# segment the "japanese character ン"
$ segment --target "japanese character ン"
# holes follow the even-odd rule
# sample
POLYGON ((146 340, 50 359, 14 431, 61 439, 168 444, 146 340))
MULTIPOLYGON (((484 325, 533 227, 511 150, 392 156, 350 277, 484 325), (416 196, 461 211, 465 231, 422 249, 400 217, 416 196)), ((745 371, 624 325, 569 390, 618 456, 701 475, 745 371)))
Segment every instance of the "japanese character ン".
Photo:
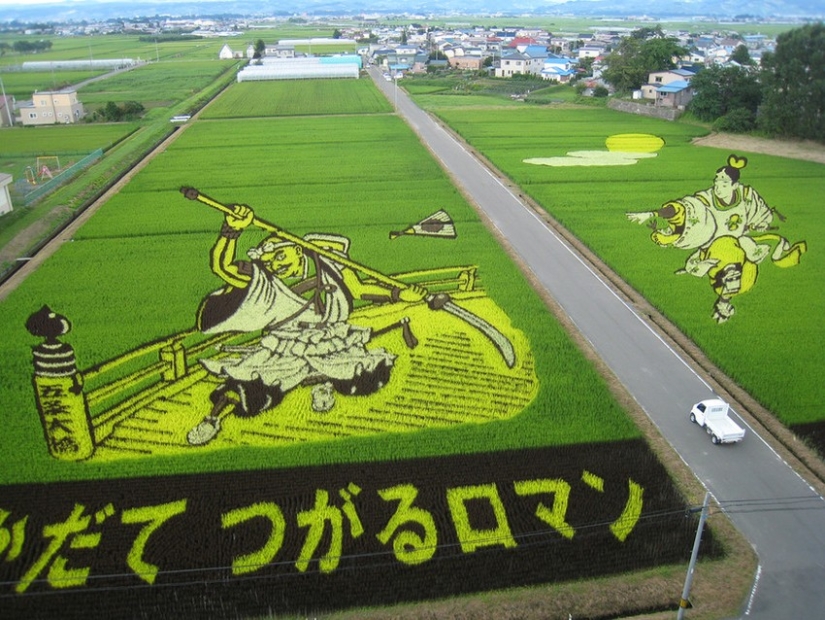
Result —
POLYGON ((121 516, 121 523, 128 524, 146 523, 134 541, 127 557, 127 565, 134 571, 136 575, 149 584, 153 584, 159 571, 157 566, 144 561, 143 554, 148 541, 152 534, 171 518, 186 511, 187 499, 177 501, 155 506, 141 507, 124 510, 121 516))
MULTIPOLYGON (((633 530, 641 515, 643 504, 643 495, 644 489, 637 483, 631 479, 628 479, 628 499, 621 514, 610 526, 610 530, 617 540, 623 543, 633 530)), ((595 490, 600 492, 604 492, 604 480, 600 477, 588 471, 584 471, 582 475, 583 482, 595 490)))
POLYGON ((320 572, 329 573, 335 570, 340 562, 343 546, 343 521, 345 515, 350 524, 350 534, 354 539, 363 534, 363 527, 352 502, 352 497, 358 495, 361 490, 357 485, 350 483, 346 490, 342 489, 338 492, 344 501, 343 509, 329 505, 329 493, 323 490, 316 490, 315 504, 312 509, 298 513, 297 518, 297 526, 309 528, 296 565, 299 571, 306 572, 329 522, 331 530, 331 538, 329 550, 319 560, 320 572))
POLYGON ((416 524, 423 531, 423 535, 414 530, 406 529, 398 534, 393 541, 393 548, 396 559, 405 564, 414 565, 423 563, 431 559, 437 549, 437 530, 432 514, 422 508, 414 507, 413 504, 418 494, 418 489, 411 484, 396 486, 378 491, 379 496, 386 501, 400 501, 396 511, 385 527, 377 536, 378 540, 383 544, 387 543, 397 530, 406 524, 416 524))
POLYGON ((495 483, 490 484, 460 487, 447 489, 447 498, 450 511, 462 551, 466 553, 474 552, 480 547, 501 545, 508 548, 518 546, 511 532, 504 505, 499 495, 495 483), (491 510, 496 526, 489 529, 476 529, 472 524, 468 509, 468 502, 485 502, 491 510))
MULTIPOLYGON (((85 507, 76 503, 69 517, 61 523, 51 524, 43 526, 43 536, 51 540, 41 555, 23 576, 15 589, 19 593, 24 593, 35 579, 48 567, 47 581, 54 588, 67 588, 85 585, 91 567, 68 568, 69 560, 63 555, 57 555, 67 544, 71 550, 96 548, 100 541, 101 532, 86 532, 93 519, 92 514, 84 515, 85 507)), ((109 504, 94 515, 95 524, 99 526, 115 512, 113 506, 109 504)))
POLYGON ((263 502, 249 506, 232 510, 227 513, 221 515, 223 529, 231 528, 255 518, 265 518, 271 523, 271 533, 266 543, 259 549, 248 554, 236 556, 232 561, 232 575, 238 575, 253 572, 266 565, 273 560, 283 544, 286 527, 285 519, 281 510, 275 503, 263 502))

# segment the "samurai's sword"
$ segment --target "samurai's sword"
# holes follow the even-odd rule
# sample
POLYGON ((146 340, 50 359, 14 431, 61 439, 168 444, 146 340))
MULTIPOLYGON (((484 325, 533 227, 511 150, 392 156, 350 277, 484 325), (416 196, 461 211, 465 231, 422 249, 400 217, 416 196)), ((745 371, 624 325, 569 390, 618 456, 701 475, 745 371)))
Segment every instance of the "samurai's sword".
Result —
MULTIPOLYGON (((512 368, 515 363, 515 352, 512 344, 507 337, 487 321, 454 303, 446 293, 429 294, 426 298, 428 306, 434 310, 442 310, 462 320, 482 333, 493 343, 502 356, 508 367, 512 368)), ((346 267, 356 270, 386 285, 401 289, 408 288, 408 284, 356 262, 349 258, 317 245, 255 216, 252 223, 259 228, 346 267)), ((232 207, 221 203, 201 193, 197 189, 190 187, 181 187, 180 191, 188 199, 197 201, 212 207, 226 214, 235 215, 232 207)))

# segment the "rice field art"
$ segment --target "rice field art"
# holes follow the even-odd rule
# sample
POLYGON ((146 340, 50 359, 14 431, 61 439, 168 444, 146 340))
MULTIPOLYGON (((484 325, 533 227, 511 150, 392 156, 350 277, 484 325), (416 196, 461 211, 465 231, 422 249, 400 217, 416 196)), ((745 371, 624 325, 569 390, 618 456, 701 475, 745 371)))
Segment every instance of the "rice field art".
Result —
MULTIPOLYGON (((350 238, 329 233, 298 236, 260 218, 247 205, 225 205, 190 187, 183 187, 182 196, 223 212, 226 217, 211 253, 211 269, 223 286, 203 299, 197 313, 197 329, 160 342, 149 343, 104 366, 115 369, 149 351, 161 358, 151 369, 138 369, 87 394, 81 392, 73 352, 57 338, 68 331, 70 322, 46 306, 30 317, 27 328, 44 342, 33 350, 37 401, 50 453, 56 458, 71 460, 131 458, 240 444, 276 445, 427 428, 509 418, 525 408, 539 388, 525 334, 513 328, 507 316, 485 295, 474 266, 460 266, 386 275, 350 259, 350 238), (237 239, 249 225, 267 232, 267 236, 239 262, 237 239), (131 394, 150 375, 162 380, 147 390, 131 394), (430 404, 425 410, 413 406, 422 400, 430 404), (105 411, 91 413, 105 403, 105 411)), ((443 210, 388 236, 423 235, 448 240, 455 237, 455 227, 443 210)), ((85 373, 87 381, 98 373, 85 373)))
MULTIPOLYGON (((693 539, 697 519, 686 516, 684 495, 605 381, 469 205, 399 120, 381 113, 331 118, 198 120, 141 171, 0 304, 8 430, 0 439, 5 458, 0 477, 0 605, 10 618, 252 617, 268 614, 314 615, 337 609, 415 602, 513 587, 580 580, 683 564, 693 539)), ((713 536, 703 538, 705 558, 724 553, 713 536)))
POLYGON ((718 323, 723 323, 732 318, 736 310, 733 299, 751 290, 757 282, 759 266, 767 257, 774 266, 786 268, 798 265, 803 254, 807 252, 807 244, 804 240, 792 242, 776 231, 785 217, 774 208, 770 207, 755 189, 740 182, 741 171, 747 166, 748 158, 730 154, 725 165, 716 170, 712 187, 700 190, 691 195, 667 201, 660 208, 650 211, 627 213, 628 220, 651 228, 651 240, 660 247, 672 247, 690 252, 683 269, 677 270, 676 275, 687 274, 707 280, 716 297, 712 311, 712 318, 718 323))
MULTIPOLYGON (((733 300, 751 290, 756 284, 760 264, 770 257, 770 263, 781 268, 796 266, 807 251, 807 241, 790 241, 777 231, 785 218, 776 208, 770 206, 754 188, 739 180, 748 163, 747 157, 730 154, 724 164, 715 171, 712 186, 682 197, 667 200, 657 209, 625 213, 628 220, 651 230, 650 239, 656 246, 689 251, 684 267, 676 271, 676 275, 687 274, 707 280, 716 298, 710 315, 719 325, 732 318, 736 311, 733 300)), ((526 164, 556 167, 597 167, 634 165, 645 159, 654 158, 666 142, 660 137, 649 134, 617 134, 606 138, 605 149, 572 151, 563 156, 524 159, 526 164)))
MULTIPOLYGON (((12 612, 32 617, 80 617, 104 588, 109 606, 174 613, 204 613, 216 606, 240 614, 275 608, 284 611, 316 609, 322 592, 328 608, 387 603, 598 574, 665 561, 690 539, 693 526, 678 509, 680 498, 664 470, 640 438, 623 441, 467 454, 366 463, 186 474, 3 487, 0 533, 3 581, 11 586, 2 596, 12 612), (57 487, 62 501, 47 501, 57 487), (666 511, 652 522, 642 517, 666 511)), ((217 286, 199 302, 194 329, 143 346, 88 369, 78 369, 71 320, 45 305, 30 315, 25 328, 41 342, 32 347, 33 387, 46 445, 53 460, 93 464, 214 454, 230 463, 236 450, 338 442, 407 434, 421 442, 420 433, 459 426, 507 423, 529 406, 541 388, 529 339, 487 294, 476 265, 456 265, 384 274, 353 258, 362 255, 347 236, 327 232, 297 235, 257 216, 248 205, 221 202, 190 187, 181 187, 179 197, 219 213, 215 242, 205 255, 217 286), (249 228, 266 233, 242 256, 237 244, 249 228)), ((386 230, 390 241, 418 235, 445 244, 462 234, 445 210, 438 210, 409 225, 386 230)))

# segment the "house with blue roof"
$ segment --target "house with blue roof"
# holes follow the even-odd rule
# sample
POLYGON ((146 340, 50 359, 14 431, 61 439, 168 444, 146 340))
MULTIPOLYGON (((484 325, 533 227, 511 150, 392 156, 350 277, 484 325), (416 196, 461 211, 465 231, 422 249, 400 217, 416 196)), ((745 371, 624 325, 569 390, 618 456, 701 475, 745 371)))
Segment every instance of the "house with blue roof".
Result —
POLYGON ((577 73, 577 60, 567 57, 551 54, 544 59, 544 66, 540 74, 543 79, 560 83, 568 83, 577 73))
POLYGON ((652 100, 656 106, 685 109, 692 99, 693 91, 690 82, 695 73, 686 69, 681 69, 653 72, 649 74, 648 83, 642 86, 641 90, 643 99, 652 100))

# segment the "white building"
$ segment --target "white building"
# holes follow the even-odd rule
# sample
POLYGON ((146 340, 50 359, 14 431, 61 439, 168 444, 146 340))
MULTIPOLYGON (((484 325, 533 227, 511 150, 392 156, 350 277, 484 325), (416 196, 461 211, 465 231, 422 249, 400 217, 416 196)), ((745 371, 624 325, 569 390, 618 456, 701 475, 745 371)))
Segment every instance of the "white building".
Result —
POLYGON ((11 175, 4 173, 0 173, 0 215, 10 212, 13 209, 9 192, 9 186, 12 182, 13 178, 11 175))

